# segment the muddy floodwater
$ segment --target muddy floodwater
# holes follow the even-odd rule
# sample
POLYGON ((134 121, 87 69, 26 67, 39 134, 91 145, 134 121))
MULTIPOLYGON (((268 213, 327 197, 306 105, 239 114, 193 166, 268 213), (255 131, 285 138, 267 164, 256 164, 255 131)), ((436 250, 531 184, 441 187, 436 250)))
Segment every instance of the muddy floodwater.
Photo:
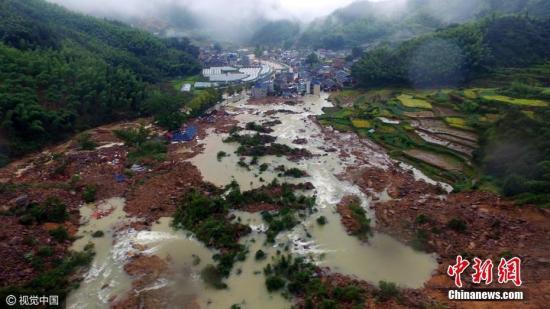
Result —
MULTIPOLYGON (((174 231, 170 226, 170 218, 164 218, 154 225, 151 230, 138 232, 128 228, 120 230, 118 226, 130 220, 123 211, 124 200, 117 198, 105 201, 98 205, 83 206, 81 212, 85 224, 80 227, 79 236, 83 237, 75 242, 74 249, 80 249, 91 240, 95 245, 97 254, 89 271, 79 289, 73 292, 68 299, 68 308, 104 308, 109 306, 109 302, 124 296, 131 288, 131 280, 122 267, 132 253, 157 255, 173 265, 174 274, 151 288, 170 288, 191 298, 202 308, 228 308, 235 303, 244 308, 291 308, 291 302, 279 293, 268 293, 265 287, 262 270, 278 251, 304 257, 321 266, 328 267, 331 271, 353 276, 375 284, 382 280, 397 283, 400 287, 420 288, 431 276, 437 265, 435 256, 415 251, 409 247, 384 234, 376 233, 365 243, 347 234, 335 207, 345 195, 354 195, 360 198, 362 206, 375 224, 374 214, 370 207, 371 199, 355 185, 340 179, 337 175, 344 173, 347 167, 357 165, 357 158, 350 153, 361 153, 368 159, 366 164, 385 168, 391 161, 386 155, 365 146, 351 145, 356 152, 348 151, 348 156, 342 156, 339 151, 327 152, 328 148, 336 147, 310 116, 322 114, 322 108, 331 106, 326 94, 320 97, 311 95, 299 99, 304 102, 293 105, 249 105, 245 99, 235 102, 227 102, 223 104, 226 111, 234 113, 241 126, 252 121, 259 123, 278 120, 282 123, 272 127, 278 143, 306 149, 314 155, 294 163, 283 157, 266 156, 259 159, 259 163, 269 163, 269 169, 261 174, 255 166, 248 170, 238 166, 239 157, 234 153, 239 145, 223 143, 226 134, 217 134, 212 130, 200 143, 204 145, 205 151, 188 160, 198 167, 205 180, 222 187, 235 179, 243 190, 259 187, 277 177, 276 166, 297 167, 308 172, 309 176, 299 180, 311 182, 315 188, 311 194, 316 196, 315 212, 290 231, 283 232, 276 238, 276 245, 265 245, 265 227, 260 215, 241 212, 233 213, 242 223, 251 226, 253 232, 240 241, 250 249, 245 261, 236 263, 227 282, 228 290, 217 290, 206 287, 199 277, 200 270, 212 260, 213 251, 194 239, 192 235, 184 231, 174 231), (98 208, 114 208, 108 215, 100 218, 92 215, 98 208), (260 249, 267 253, 268 258, 262 261, 256 261, 253 254, 260 249), (97 230, 105 231, 105 237, 95 239, 90 235, 97 230), (316 219, 321 215, 327 218, 328 223, 323 226, 316 224, 316 219), (231 156, 218 160, 217 155, 220 150, 231 156), (292 143, 297 139, 306 139, 308 143, 299 145, 292 143), (277 113, 265 112, 282 109, 287 111, 277 113)), ((294 179, 281 177, 280 181, 298 182, 294 179)), ((345 141, 350 135, 342 134, 337 139, 345 141)), ((427 178, 415 169, 414 174, 419 178, 427 178)), ((388 199, 388 195, 381 195, 379 199, 388 199)))

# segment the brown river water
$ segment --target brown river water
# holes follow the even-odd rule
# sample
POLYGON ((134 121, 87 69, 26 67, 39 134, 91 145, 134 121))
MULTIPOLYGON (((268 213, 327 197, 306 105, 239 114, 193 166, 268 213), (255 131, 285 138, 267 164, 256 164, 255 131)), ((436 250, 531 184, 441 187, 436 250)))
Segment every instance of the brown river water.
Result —
MULTIPOLYGON (((98 220, 91 217, 93 205, 82 206, 81 212, 84 222, 79 231, 80 239, 75 242, 73 249, 78 250, 91 240, 95 245, 97 254, 90 269, 80 287, 68 296, 67 308, 107 308, 110 300, 122 298, 131 288, 131 279, 122 269, 130 254, 139 252, 141 247, 146 248, 140 253, 169 258, 176 273, 169 278, 163 278, 147 288, 169 288, 184 296, 194 297, 201 308, 230 308, 232 304, 239 304, 243 308, 290 308, 292 302, 278 293, 268 293, 265 287, 262 269, 271 260, 255 261, 254 254, 259 248, 271 256, 287 247, 292 254, 305 257, 321 266, 329 267, 332 271, 356 277, 375 284, 382 280, 396 283, 402 287, 419 288, 430 278, 437 265, 435 256, 415 251, 409 247, 384 234, 376 233, 365 243, 347 234, 335 209, 339 201, 346 195, 359 196, 363 206, 375 225, 374 213, 369 207, 371 200, 356 186, 335 177, 357 161, 352 155, 343 158, 336 152, 328 153, 320 149, 333 147, 330 141, 325 140, 320 127, 307 116, 322 114, 322 108, 331 106, 325 93, 320 96, 307 96, 303 98, 304 103, 292 106, 282 105, 248 105, 245 99, 235 102, 223 102, 226 111, 235 113, 238 121, 242 124, 252 121, 260 123, 271 119, 263 113, 270 110, 283 109, 296 111, 292 114, 280 113, 272 115, 283 123, 273 127, 277 142, 307 149, 316 156, 293 163, 282 157, 267 156, 260 159, 259 163, 270 163, 270 169, 260 175, 257 169, 247 170, 237 165, 239 159, 234 153, 238 145, 222 143, 226 135, 210 132, 205 139, 200 141, 205 147, 205 151, 190 160, 201 172, 205 180, 220 186, 226 185, 234 179, 246 190, 261 186, 260 177, 267 183, 277 176, 274 167, 281 165, 300 168, 308 172, 309 177, 299 180, 311 182, 315 188, 317 213, 308 217, 292 230, 279 234, 275 246, 265 245, 265 227, 259 214, 236 212, 236 216, 252 227, 253 233, 240 240, 250 248, 246 261, 236 263, 227 282, 229 289, 217 290, 206 287, 200 278, 199 272, 205 265, 212 262, 213 250, 207 248, 184 231, 174 231, 170 226, 170 218, 164 218, 152 227, 151 231, 117 230, 121 225, 129 220, 123 211, 124 199, 115 198, 102 202, 101 207, 112 207, 115 211, 111 215, 98 220), (328 224, 319 227, 314 220, 321 215, 327 218, 328 224), (92 238, 90 234, 97 230, 106 231, 104 238, 92 238), (218 162, 216 155, 220 149, 231 155, 218 162), (298 138, 305 138, 309 142, 304 145, 295 145, 291 142, 298 138)), ((385 154, 363 145, 361 151, 368 159, 368 164, 383 167, 392 162, 385 154)), ((430 180, 419 171, 414 170, 415 177, 430 180)), ((351 137, 346 134, 341 134, 342 141, 351 137)), ((289 183, 297 180, 283 179, 289 183)), ((407 170, 413 167, 403 165, 407 170)), ((385 194, 381 199, 389 198, 385 194)))

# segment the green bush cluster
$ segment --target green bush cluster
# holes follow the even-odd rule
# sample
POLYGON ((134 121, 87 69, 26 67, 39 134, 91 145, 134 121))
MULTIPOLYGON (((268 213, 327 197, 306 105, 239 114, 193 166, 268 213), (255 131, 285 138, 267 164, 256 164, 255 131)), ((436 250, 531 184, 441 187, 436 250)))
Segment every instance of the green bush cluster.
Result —
POLYGON ((359 287, 353 285, 339 286, 334 287, 323 282, 316 274, 316 266, 311 263, 307 262, 302 258, 294 258, 290 255, 286 256, 277 257, 273 264, 268 264, 264 269, 265 280, 266 288, 271 292, 282 290, 291 295, 299 295, 305 297, 305 308, 325 308, 328 304, 329 308, 336 308, 336 304, 356 306, 362 306, 364 299, 364 290, 359 287))
MULTIPOLYGON (((161 82, 168 78, 197 73, 201 68, 197 60, 198 50, 185 39, 160 39, 148 33, 121 23, 70 12, 62 7, 38 0, 20 1, 9 0, 1 3, 0 15, 0 112, 3 131, 8 141, 8 153, 11 158, 36 150, 48 143, 60 141, 77 132, 106 123, 141 115, 140 111, 149 91, 149 85, 161 82)), ((93 144, 87 141, 81 145, 86 149, 92 148, 93 144)))
POLYGON ((367 239, 370 234, 372 234, 370 223, 370 219, 366 215, 366 211, 360 206, 359 202, 355 201, 348 206, 352 213, 352 217, 359 223, 359 230, 355 231, 355 235, 362 239, 367 239))
POLYGON ((167 149, 166 142, 153 139, 150 131, 143 126, 138 127, 140 128, 132 128, 112 131, 116 136, 124 141, 127 146, 131 148, 127 156, 129 163, 140 163, 146 160, 151 160, 161 161, 165 159, 167 149))
POLYGON ((86 203, 93 203, 96 199, 97 187, 94 185, 87 185, 84 189, 82 194, 83 198, 86 203))
POLYGON ((49 222, 58 223, 62 223, 67 220, 69 216, 66 205, 57 198, 49 198, 41 204, 33 204, 29 205, 26 209, 22 210, 21 209, 22 213, 15 213, 20 215, 20 222, 26 225, 34 223, 34 222, 39 223, 49 222))

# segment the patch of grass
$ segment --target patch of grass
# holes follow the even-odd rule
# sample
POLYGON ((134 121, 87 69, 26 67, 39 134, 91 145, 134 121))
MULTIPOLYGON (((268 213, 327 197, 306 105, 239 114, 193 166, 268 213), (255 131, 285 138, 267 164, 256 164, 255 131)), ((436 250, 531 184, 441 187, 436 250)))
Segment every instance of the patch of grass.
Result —
POLYGON ((372 124, 371 121, 363 119, 355 119, 355 118, 351 120, 351 121, 354 127, 360 129, 367 129, 372 128, 372 124))
POLYGON ((97 144, 91 139, 91 135, 88 133, 81 133, 77 138, 77 142, 81 150, 94 150, 97 146, 97 144))
POLYGON ((471 130, 471 128, 466 124, 466 120, 464 118, 460 117, 445 117, 445 121, 449 126, 460 129, 467 130, 471 130))
POLYGON ((167 149, 166 143, 158 140, 152 140, 151 132, 143 126, 137 129, 117 130, 113 131, 116 136, 124 141, 127 146, 131 148, 127 157, 130 164, 141 163, 148 160, 152 160, 161 161, 165 160, 167 149))
POLYGON ((543 100, 531 99, 518 99, 500 95, 484 95, 486 96, 482 96, 482 99, 489 101, 495 101, 495 102, 511 104, 515 105, 533 107, 547 107, 549 106, 548 102, 542 101, 543 100))
POLYGON ((478 98, 478 94, 476 90, 477 89, 465 89, 463 93, 466 98, 471 99, 476 99, 478 98))
POLYGON ((414 108, 431 109, 433 108, 431 103, 427 102, 426 100, 418 99, 417 99, 410 95, 404 94, 401 95, 396 98, 402 103, 400 104, 404 105, 405 107, 414 108))

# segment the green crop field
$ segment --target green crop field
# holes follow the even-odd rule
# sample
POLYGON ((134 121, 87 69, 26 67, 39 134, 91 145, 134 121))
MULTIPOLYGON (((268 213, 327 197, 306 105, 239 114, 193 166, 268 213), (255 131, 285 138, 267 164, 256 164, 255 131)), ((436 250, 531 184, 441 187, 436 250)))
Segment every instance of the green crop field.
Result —
POLYGON ((542 101, 543 100, 529 99, 518 99, 500 95, 486 95, 481 97, 485 100, 511 104, 523 106, 534 107, 548 107, 548 102, 542 101))
POLYGON ((359 119, 352 119, 352 123, 354 127, 359 129, 368 128, 372 128, 372 124, 369 120, 359 119))
POLYGON ((404 94, 401 95, 396 98, 406 107, 415 108, 432 109, 432 104, 424 100, 420 99, 413 98, 412 96, 404 94))
POLYGON ((471 128, 467 126, 466 121, 464 118, 458 117, 446 117, 445 120, 446 123, 450 126, 455 128, 467 130, 471 129, 471 128))

